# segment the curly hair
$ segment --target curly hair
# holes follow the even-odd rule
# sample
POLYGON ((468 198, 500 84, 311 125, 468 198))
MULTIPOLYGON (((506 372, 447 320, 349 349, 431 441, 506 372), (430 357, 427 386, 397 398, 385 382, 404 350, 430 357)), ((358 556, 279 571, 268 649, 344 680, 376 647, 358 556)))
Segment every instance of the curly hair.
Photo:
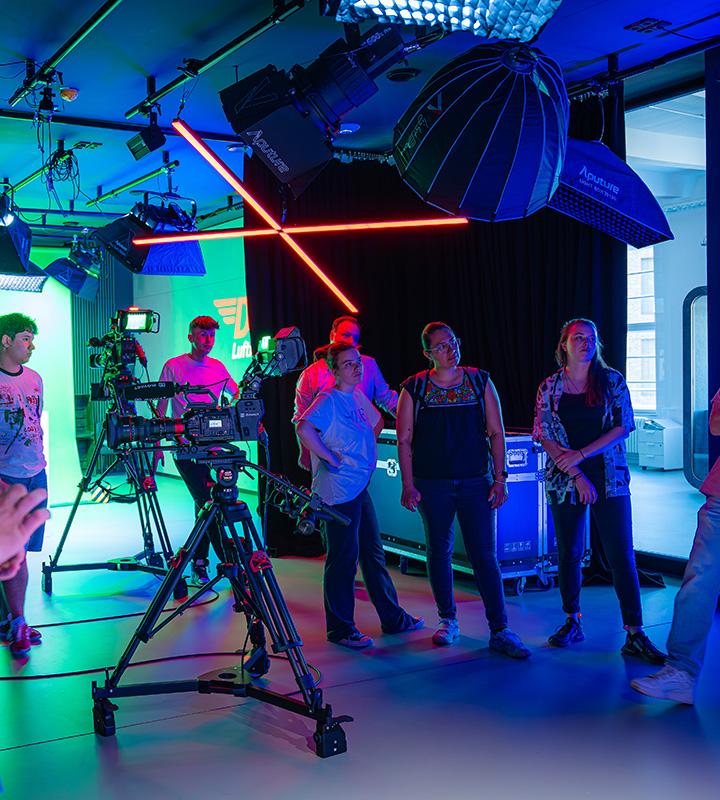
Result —
POLYGON ((12 313, 0 316, 0 340, 4 335, 8 335, 12 340, 19 333, 27 331, 37 336, 38 328, 35 320, 21 313, 12 313))

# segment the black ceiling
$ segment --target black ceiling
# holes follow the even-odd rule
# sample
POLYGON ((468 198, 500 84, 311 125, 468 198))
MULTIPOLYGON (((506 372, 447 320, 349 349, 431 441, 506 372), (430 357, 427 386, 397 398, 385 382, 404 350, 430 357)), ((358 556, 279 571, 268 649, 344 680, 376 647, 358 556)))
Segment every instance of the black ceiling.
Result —
MULTIPOLYGON (((40 168, 43 159, 37 143, 44 138, 46 158, 62 138, 68 148, 83 140, 100 146, 77 150, 80 196, 74 201, 76 209, 88 210, 86 200, 145 174, 161 165, 160 151, 135 162, 125 144, 131 133, 122 126, 146 124, 142 115, 126 120, 125 113, 146 98, 147 76, 154 76, 160 88, 177 77, 185 59, 205 59, 273 12, 272 2, 212 0, 197 3, 186 0, 123 0, 58 66, 65 85, 79 90, 73 103, 61 103, 49 131, 31 120, 41 94, 31 94, 11 109, 8 100, 23 82, 26 58, 44 63, 104 4, 96 0, 79 0, 67 5, 11 1, 4 4, 0 43, 0 135, 2 143, 2 175, 14 185, 40 168)), ((561 64, 569 87, 606 72, 608 54, 617 53, 621 73, 689 48, 699 48, 720 36, 720 12, 716 1, 690 0, 680 4, 650 0, 566 0, 540 36, 537 46, 561 64), (645 34, 624 29, 627 25, 648 16, 668 22, 666 29, 645 34)), ((242 152, 228 152, 227 145, 234 137, 218 100, 219 89, 271 63, 280 68, 310 64, 326 46, 344 35, 343 26, 319 14, 318 2, 312 2, 161 100, 160 124, 167 128, 184 100, 182 116, 194 128, 215 134, 212 144, 232 166, 240 167, 242 152)), ((359 132, 336 139, 336 147, 384 152, 390 147, 394 123, 431 74, 454 56, 481 41, 469 34, 456 32, 408 58, 408 64, 421 72, 408 83, 392 83, 385 76, 378 78, 379 92, 346 118, 360 125, 359 132)), ((174 135, 166 142, 170 157, 181 162, 173 180, 181 194, 195 198, 202 213, 223 206, 232 190, 187 146, 174 135)), ((30 219, 39 220, 38 210, 61 207, 67 212, 76 189, 71 182, 55 183, 56 197, 39 177, 17 191, 16 203, 30 219)), ((661 83, 696 80, 702 69, 701 56, 636 78, 630 86, 630 94, 653 93, 661 83)), ((127 212, 136 198, 127 192, 103 203, 103 212, 127 212)), ((70 215, 47 217, 54 225, 100 224, 100 219, 70 215)), ((152 179, 138 188, 163 191, 168 186, 165 176, 152 179)), ((412 40, 415 31, 406 28, 402 35, 412 40)))

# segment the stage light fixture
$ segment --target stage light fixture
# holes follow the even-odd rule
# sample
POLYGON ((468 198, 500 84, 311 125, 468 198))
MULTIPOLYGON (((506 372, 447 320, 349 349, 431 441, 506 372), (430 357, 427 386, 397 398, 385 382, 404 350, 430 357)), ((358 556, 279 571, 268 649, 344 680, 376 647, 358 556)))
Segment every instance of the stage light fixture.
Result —
POLYGON ((74 294, 88 301, 95 299, 99 286, 99 269, 102 258, 101 249, 86 232, 81 242, 76 235, 67 257, 57 259, 45 268, 45 272, 62 284, 74 294))
POLYGON ((6 192, 0 197, 0 225, 6 227, 12 224, 15 220, 15 216, 13 210, 13 205, 11 195, 6 192))
POLYGON ((147 192, 144 202, 136 204, 130 213, 95 231, 95 237, 109 253, 134 273, 149 275, 183 276, 204 275, 206 271, 200 247, 197 241, 181 243, 177 245, 156 245, 149 248, 136 246, 132 241, 136 238, 146 237, 153 233, 186 233, 195 230, 196 205, 192 200, 190 212, 185 211, 175 202, 162 201, 161 205, 149 204, 147 192))
POLYGON ((558 188, 548 204, 550 208, 578 220, 627 244, 641 248, 674 239, 664 212, 648 187, 630 166, 599 141, 588 141, 570 138, 568 144, 558 188))
POLYGON ((162 148, 166 142, 166 138, 159 126, 157 122, 157 115, 151 111, 148 127, 140 131, 126 142, 127 146, 135 160, 139 160, 152 152, 162 148))
POLYGON ((358 46, 352 46, 342 39, 337 40, 306 68, 296 65, 287 73, 271 64, 221 91, 220 97, 226 117, 237 134, 281 182, 289 185, 297 197, 332 158, 331 141, 340 132, 342 116, 363 103, 379 90, 374 78, 405 57, 405 46, 400 33, 391 27, 378 25, 363 35, 358 46))
POLYGON ((7 275, 26 275, 28 271, 29 259, 32 235, 29 225, 16 216, 10 225, 0 225, 0 273, 7 275))
POLYGON ((22 274, 6 274, 0 273, 0 290, 40 293, 48 279, 48 275, 33 263, 29 261, 27 272, 22 274))
POLYGON ((335 15, 337 21, 345 23, 357 23, 369 20, 386 24, 421 26, 436 26, 448 31, 467 31, 481 37, 528 42, 534 39, 560 6, 562 0, 453 0, 449 2, 431 2, 427 0, 326 0, 320 4, 322 13, 327 16, 335 15))

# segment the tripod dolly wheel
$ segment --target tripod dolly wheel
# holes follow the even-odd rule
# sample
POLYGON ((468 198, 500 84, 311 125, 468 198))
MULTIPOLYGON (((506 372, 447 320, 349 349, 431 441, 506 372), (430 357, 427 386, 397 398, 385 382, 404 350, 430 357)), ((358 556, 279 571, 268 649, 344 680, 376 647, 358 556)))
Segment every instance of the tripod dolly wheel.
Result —
POLYGON ((52 594, 52 574, 49 568, 46 568, 46 564, 43 564, 42 571, 42 590, 45 594, 50 595, 52 594))
POLYGON ((107 737, 115 735, 116 730, 114 712, 119 708, 107 699, 100 700, 96 699, 93 705, 93 720, 95 733, 101 736, 107 737))
POLYGON ((188 588, 186 580, 184 578, 180 578, 180 580, 176 584, 173 589, 173 595, 174 599, 179 600, 183 600, 188 597, 188 588))

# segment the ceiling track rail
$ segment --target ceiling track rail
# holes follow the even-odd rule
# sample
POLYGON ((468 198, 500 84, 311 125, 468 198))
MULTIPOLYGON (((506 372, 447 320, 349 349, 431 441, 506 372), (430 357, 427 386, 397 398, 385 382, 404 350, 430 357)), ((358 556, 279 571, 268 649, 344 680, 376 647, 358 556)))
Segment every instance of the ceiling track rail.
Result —
POLYGON ((39 70, 30 73, 26 78, 21 87, 16 90, 8 102, 11 107, 15 106, 39 85, 50 83, 54 77, 55 70, 64 58, 72 52, 108 15, 118 7, 123 0, 110 0, 102 5, 78 30, 67 42, 60 47, 50 59, 43 63, 39 70))
POLYGON ((130 119, 138 114, 148 114, 158 101, 187 82, 194 79, 211 68, 238 49, 247 44, 276 25, 281 23, 297 11, 305 6, 306 0, 292 0, 286 3, 276 2, 274 9, 269 15, 224 46, 202 60, 186 59, 184 65, 179 68, 182 74, 166 85, 149 94, 141 101, 125 113, 125 118, 130 119))

